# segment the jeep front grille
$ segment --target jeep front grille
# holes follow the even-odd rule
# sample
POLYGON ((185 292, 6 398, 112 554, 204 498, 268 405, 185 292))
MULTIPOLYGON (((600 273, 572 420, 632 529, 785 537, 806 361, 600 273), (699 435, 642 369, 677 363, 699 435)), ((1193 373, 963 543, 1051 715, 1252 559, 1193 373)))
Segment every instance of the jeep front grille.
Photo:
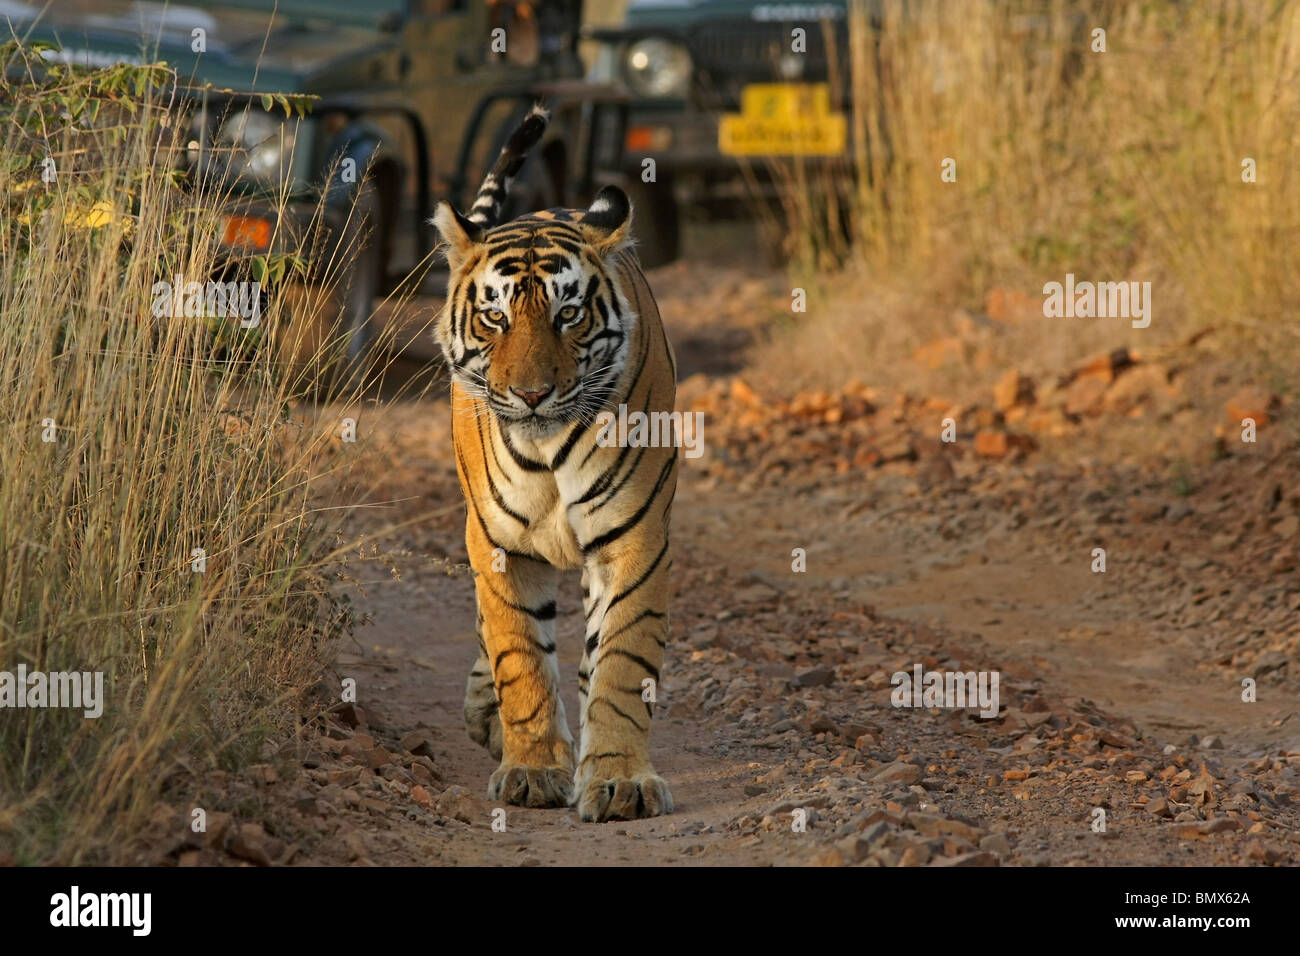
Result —
MULTIPOLYGON (((809 22, 781 24, 737 20, 705 23, 693 31, 688 43, 697 73, 697 105, 706 109, 734 109, 738 105, 741 89, 751 82, 815 82, 828 80, 830 62, 823 23, 809 22), (792 29, 797 26, 806 30, 807 53, 791 53, 792 29)), ((840 20, 829 25, 836 54, 836 68, 843 78, 848 62, 847 24, 840 20)))

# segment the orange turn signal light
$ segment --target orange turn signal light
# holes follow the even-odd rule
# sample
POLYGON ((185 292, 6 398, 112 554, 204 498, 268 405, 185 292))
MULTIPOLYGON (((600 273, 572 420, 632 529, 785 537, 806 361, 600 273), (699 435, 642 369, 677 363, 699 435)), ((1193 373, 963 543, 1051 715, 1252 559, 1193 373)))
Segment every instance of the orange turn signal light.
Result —
POLYGON ((625 140, 625 148, 632 151, 644 151, 661 152, 671 147, 672 133, 671 128, 659 126, 633 126, 627 129, 625 140))
POLYGON ((270 221, 261 218, 242 216, 226 216, 224 220, 222 242, 225 246, 251 248, 258 251, 266 251, 271 244, 272 226, 270 221))

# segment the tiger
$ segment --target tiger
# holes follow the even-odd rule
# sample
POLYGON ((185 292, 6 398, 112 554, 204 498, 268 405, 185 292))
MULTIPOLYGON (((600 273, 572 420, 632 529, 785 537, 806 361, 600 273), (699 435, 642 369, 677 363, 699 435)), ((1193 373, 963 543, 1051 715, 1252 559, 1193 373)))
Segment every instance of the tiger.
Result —
POLYGON ((475 584, 478 655, 467 680, 463 714, 470 736, 501 762, 488 782, 487 798, 525 807, 576 807, 583 822, 645 818, 673 812, 672 792, 649 758, 649 734, 669 629, 669 525, 677 478, 677 442, 619 446, 598 423, 619 408, 672 414, 676 397, 677 361, 632 243, 632 206, 623 189, 606 185, 587 209, 552 208, 498 224, 511 182, 548 125, 548 113, 538 105, 507 140, 466 215, 442 200, 433 217, 449 267, 447 295, 434 332, 449 372, 453 451, 467 510, 465 540, 475 584), (580 735, 576 752, 561 698, 556 653, 556 595, 560 571, 581 569, 586 641, 578 673, 580 735))

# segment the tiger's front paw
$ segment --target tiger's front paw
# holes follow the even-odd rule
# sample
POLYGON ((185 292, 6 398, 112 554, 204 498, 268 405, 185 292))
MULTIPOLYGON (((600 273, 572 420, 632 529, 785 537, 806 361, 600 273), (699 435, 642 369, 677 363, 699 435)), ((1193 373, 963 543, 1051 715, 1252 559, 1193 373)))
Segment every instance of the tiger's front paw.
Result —
POLYGON ((631 776, 594 777, 582 790, 578 803, 580 818, 587 822, 601 822, 613 820, 630 820, 667 814, 673 812, 673 799, 666 781, 651 771, 631 776))
POLYGON ((511 805, 539 808, 568 806, 572 800, 573 780, 571 771, 563 767, 534 767, 502 764, 491 776, 488 788, 488 800, 503 800, 511 805))

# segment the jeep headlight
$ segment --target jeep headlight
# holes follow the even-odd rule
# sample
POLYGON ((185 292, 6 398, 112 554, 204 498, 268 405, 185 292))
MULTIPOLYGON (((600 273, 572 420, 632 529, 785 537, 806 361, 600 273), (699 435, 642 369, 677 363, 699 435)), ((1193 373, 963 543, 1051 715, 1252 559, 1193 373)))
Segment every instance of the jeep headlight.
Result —
POLYGON ((634 42, 627 49, 624 62, 627 83, 636 94, 648 97, 684 97, 689 92, 692 66, 689 52, 680 44, 663 38, 649 37, 634 42))
POLYGON ((277 183, 289 169, 294 140, 294 131, 263 109, 251 106, 227 116, 217 131, 214 144, 219 151, 227 151, 230 157, 228 169, 233 173, 265 183, 277 183))

